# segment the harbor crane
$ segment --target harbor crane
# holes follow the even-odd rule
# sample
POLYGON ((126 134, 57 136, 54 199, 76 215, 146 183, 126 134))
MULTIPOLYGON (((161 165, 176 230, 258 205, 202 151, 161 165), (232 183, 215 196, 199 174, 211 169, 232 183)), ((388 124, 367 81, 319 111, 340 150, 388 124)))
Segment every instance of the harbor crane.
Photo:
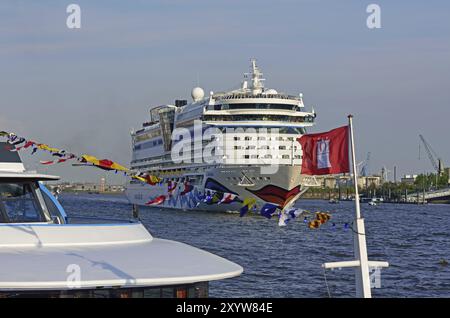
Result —
POLYGON ((420 134, 419 136, 423 144, 428 155, 430 161, 435 170, 438 174, 438 175, 442 175, 444 171, 444 167, 443 162, 440 158, 432 148, 430 144, 426 141, 424 137, 420 134))

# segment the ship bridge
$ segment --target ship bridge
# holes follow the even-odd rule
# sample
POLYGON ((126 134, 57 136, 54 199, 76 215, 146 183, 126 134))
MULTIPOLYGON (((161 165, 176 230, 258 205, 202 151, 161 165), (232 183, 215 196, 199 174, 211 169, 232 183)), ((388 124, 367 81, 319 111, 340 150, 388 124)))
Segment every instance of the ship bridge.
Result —
POLYGON ((265 88, 263 82, 262 73, 256 64, 256 60, 252 59, 251 72, 244 74, 244 80, 240 89, 229 92, 213 94, 203 113, 203 120, 205 124, 216 126, 229 126, 234 127, 238 126, 249 127, 288 127, 297 128, 298 132, 305 133, 305 127, 309 127, 313 126, 316 115, 314 111, 308 112, 304 110, 303 95, 299 94, 298 96, 280 93, 274 89, 265 88))

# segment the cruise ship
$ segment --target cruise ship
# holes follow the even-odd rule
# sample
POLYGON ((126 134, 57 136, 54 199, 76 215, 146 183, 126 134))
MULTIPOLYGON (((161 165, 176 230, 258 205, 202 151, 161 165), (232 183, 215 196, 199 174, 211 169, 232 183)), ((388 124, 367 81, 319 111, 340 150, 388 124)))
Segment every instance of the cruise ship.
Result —
POLYGON ((192 91, 192 101, 182 100, 175 100, 174 104, 169 104, 151 107, 148 121, 143 124, 141 129, 131 132, 132 144, 132 154, 131 169, 137 173, 150 176, 153 181, 146 183, 133 179, 126 185, 126 194, 131 203, 139 205, 158 205, 158 207, 188 210, 227 211, 238 211, 245 202, 252 202, 251 207, 255 211, 267 203, 271 203, 281 208, 292 205, 307 189, 312 181, 301 175, 302 151, 297 139, 307 132, 306 130, 314 125, 316 116, 314 109, 306 110, 303 101, 303 94, 291 95, 264 86, 264 79, 255 59, 251 59, 250 73, 244 73, 244 79, 237 89, 225 92, 211 92, 206 95, 201 87, 195 87, 192 91))

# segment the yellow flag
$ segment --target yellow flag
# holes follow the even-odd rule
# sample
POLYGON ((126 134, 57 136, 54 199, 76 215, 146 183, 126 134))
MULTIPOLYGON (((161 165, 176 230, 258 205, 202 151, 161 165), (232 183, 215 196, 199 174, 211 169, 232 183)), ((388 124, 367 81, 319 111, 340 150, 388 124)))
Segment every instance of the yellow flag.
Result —
POLYGON ((114 162, 111 166, 112 169, 120 171, 129 171, 129 169, 119 164, 114 162))
POLYGON ((257 201, 255 198, 245 198, 243 204, 243 206, 248 206, 249 209, 255 205, 257 201))
POLYGON ((95 165, 99 165, 99 159, 94 156, 88 155, 84 154, 86 155, 82 155, 82 159, 83 159, 87 162, 91 163, 95 165))
POLYGON ((44 144, 39 144, 38 147, 40 149, 55 153, 60 152, 60 150, 56 148, 49 147, 48 145, 44 144))
POLYGON ((131 176, 131 177, 138 180, 142 182, 146 182, 146 179, 136 175, 135 175, 131 176))

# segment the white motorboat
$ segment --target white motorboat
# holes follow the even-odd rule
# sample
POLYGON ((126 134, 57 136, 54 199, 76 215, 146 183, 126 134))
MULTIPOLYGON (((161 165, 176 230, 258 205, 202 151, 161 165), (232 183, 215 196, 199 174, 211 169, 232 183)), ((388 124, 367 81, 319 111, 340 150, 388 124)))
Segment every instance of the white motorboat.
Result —
POLYGON ((179 297, 208 297, 208 282, 238 276, 244 271, 242 267, 221 257, 179 242, 154 238, 138 220, 132 219, 116 223, 111 221, 99 223, 75 223, 73 218, 67 215, 58 201, 41 181, 55 180, 59 177, 26 171, 17 153, 6 149, 10 145, 0 142, 0 262, 2 266, 0 273, 0 297, 179 297))

